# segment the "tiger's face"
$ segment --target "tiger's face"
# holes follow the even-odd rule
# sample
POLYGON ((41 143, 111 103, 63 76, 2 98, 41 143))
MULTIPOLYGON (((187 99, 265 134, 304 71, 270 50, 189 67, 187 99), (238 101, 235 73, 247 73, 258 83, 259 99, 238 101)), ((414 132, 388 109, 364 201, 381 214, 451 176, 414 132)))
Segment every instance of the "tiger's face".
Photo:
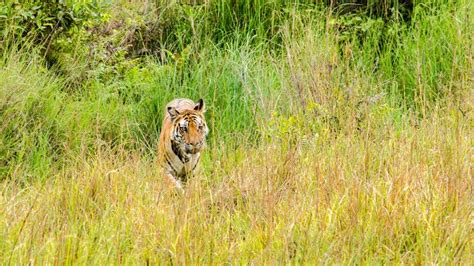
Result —
POLYGON ((201 98, 192 110, 187 110, 180 112, 173 107, 168 107, 168 112, 172 120, 173 127, 171 139, 179 148, 179 150, 183 151, 187 154, 195 154, 201 151, 205 146, 205 140, 209 130, 205 121, 204 114, 204 103, 201 98))

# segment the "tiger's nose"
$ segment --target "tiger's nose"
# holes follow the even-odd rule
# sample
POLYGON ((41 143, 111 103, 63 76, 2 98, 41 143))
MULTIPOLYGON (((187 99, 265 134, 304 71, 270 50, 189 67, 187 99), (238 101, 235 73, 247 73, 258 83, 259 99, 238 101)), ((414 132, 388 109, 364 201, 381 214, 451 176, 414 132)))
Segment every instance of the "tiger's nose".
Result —
POLYGON ((186 152, 189 153, 194 154, 198 152, 199 152, 202 147, 202 143, 196 143, 194 144, 186 144, 185 149, 186 147, 186 152))

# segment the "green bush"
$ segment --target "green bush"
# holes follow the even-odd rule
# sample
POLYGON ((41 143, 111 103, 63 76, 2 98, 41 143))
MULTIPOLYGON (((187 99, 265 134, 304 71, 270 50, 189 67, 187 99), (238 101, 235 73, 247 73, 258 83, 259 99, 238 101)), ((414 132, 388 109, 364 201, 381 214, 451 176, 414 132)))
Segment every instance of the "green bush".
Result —
POLYGON ((3 38, 22 38, 33 39, 35 44, 43 46, 47 48, 53 40, 63 33, 74 27, 82 25, 84 21, 101 15, 99 7, 95 1, 81 1, 77 4, 76 1, 66 1, 48 0, 44 1, 32 0, 26 1, 6 0, 0 6, 0 27, 3 38))

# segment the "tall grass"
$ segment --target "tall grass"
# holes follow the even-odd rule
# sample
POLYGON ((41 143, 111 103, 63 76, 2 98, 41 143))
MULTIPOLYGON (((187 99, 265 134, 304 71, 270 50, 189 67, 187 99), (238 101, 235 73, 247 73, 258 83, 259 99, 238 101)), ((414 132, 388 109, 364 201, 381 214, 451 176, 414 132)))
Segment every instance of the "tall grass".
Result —
POLYGON ((5 30, 15 21, 3 26, 0 75, 0 264, 46 263, 121 264, 163 263, 178 264, 281 264, 348 263, 469 264, 472 260, 472 96, 472 3, 468 1, 417 1, 409 13, 404 13, 399 2, 383 1, 383 7, 369 1, 365 8, 350 9, 338 2, 327 6, 306 1, 211 1, 182 3, 174 1, 116 1, 99 8, 101 13, 75 25, 52 40, 49 53, 32 38, 28 42, 5 30), (191 180, 183 196, 178 196, 164 186, 155 161, 157 143, 165 104, 175 97, 204 98, 207 106, 206 117, 211 131, 198 176, 191 180))
MULTIPOLYGON (((38 65, 24 55, 12 55, 3 62, 2 73, 2 86, 4 117, 2 155, 1 159, 4 171, 11 174, 17 164, 25 159, 23 153, 38 157, 40 165, 43 159, 55 161, 70 153, 74 156, 79 153, 92 151, 102 145, 113 146, 123 146, 154 153, 166 103, 177 97, 186 97, 197 100, 201 97, 206 99, 208 119, 211 130, 210 141, 211 145, 234 138, 244 136, 243 131, 251 135, 256 135, 255 117, 257 109, 249 92, 251 88, 242 86, 244 75, 234 61, 216 50, 210 50, 204 60, 190 64, 185 68, 178 63, 170 66, 146 65, 138 65, 128 69, 122 78, 104 82, 97 80, 92 81, 85 91, 68 96, 68 92, 61 89, 65 82, 62 78, 49 73, 41 74, 45 69, 37 69, 38 65), (39 149, 40 154, 30 153, 31 149, 39 149)), ((40 169, 48 165, 40 166, 35 164, 31 169, 40 169)), ((246 140, 257 139, 249 136, 246 140)), ((26 159, 28 163, 36 160, 26 159)))
POLYGON ((459 111, 447 115, 440 109, 435 116, 416 127, 406 125, 401 132, 390 126, 367 129, 364 134, 337 137, 317 135, 288 149, 274 141, 257 149, 234 149, 212 161, 206 161, 205 174, 191 181, 183 197, 175 197, 165 188, 152 161, 121 151, 106 151, 94 157, 78 161, 45 182, 33 182, 24 189, 10 182, 2 182, 1 213, 1 253, 3 262, 72 263, 186 263, 197 264, 248 263, 356 263, 470 263, 472 248, 470 226, 471 193, 470 142, 471 130, 467 121, 461 121, 459 111))

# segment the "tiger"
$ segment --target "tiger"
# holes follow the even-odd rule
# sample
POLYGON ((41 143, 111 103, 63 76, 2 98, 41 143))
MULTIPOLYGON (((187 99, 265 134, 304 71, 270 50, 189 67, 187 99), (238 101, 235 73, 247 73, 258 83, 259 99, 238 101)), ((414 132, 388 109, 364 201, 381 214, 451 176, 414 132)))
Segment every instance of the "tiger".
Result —
POLYGON ((180 98, 173 100, 166 105, 162 127, 159 140, 158 160, 166 179, 172 182, 179 191, 184 192, 183 186, 189 178, 193 176, 200 159, 201 153, 206 146, 206 138, 209 133, 209 129, 204 116, 205 110, 205 105, 203 99, 199 99, 196 103, 189 99, 180 98))

